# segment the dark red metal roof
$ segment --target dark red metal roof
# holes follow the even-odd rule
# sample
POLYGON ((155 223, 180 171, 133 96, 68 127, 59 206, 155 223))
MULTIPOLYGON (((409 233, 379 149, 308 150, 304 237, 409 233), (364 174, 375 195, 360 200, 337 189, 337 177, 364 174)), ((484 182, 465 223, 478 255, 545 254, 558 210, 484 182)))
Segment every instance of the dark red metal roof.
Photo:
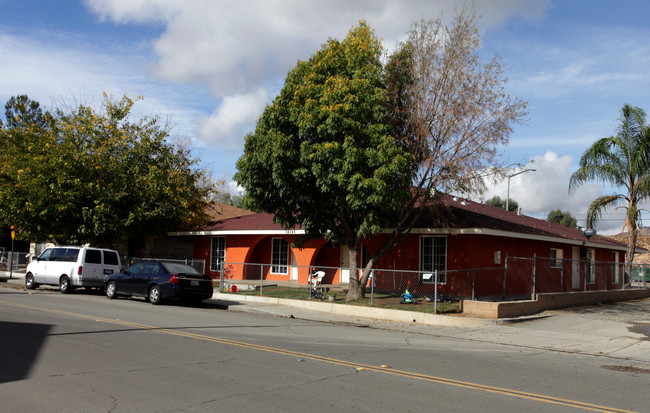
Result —
POLYGON ((273 221, 273 215, 268 213, 253 213, 253 214, 216 221, 200 229, 200 231, 242 231, 247 230, 251 231, 258 230, 266 230, 271 231, 284 230, 281 226, 277 224, 273 221))
MULTIPOLYGON (((472 201, 465 198, 452 196, 448 194, 440 193, 438 206, 435 213, 438 217, 438 226, 447 226, 451 228, 482 228, 528 235, 552 237, 583 242, 587 239, 581 230, 567 227, 540 219, 507 211, 503 209, 472 201)), ((615 246, 624 246, 625 244, 608 237, 596 235, 588 239, 593 243, 615 246)), ((434 224, 435 214, 424 214, 416 226, 424 228, 434 224)))
MULTIPOLYGON (((438 193, 434 204, 419 217, 414 228, 484 229, 492 230, 516 234, 545 237, 550 237, 582 242, 588 241, 582 231, 528 216, 522 215, 499 208, 443 193, 438 193)), ((282 227, 273 221, 273 215, 268 213, 252 213, 247 215, 217 220, 200 229, 199 232, 214 231, 283 231, 282 227)), ((625 243, 619 242, 611 238, 595 235, 588 240, 592 243, 620 247, 625 246, 625 243)))
POLYGON ((228 219, 230 218, 248 215, 255 214, 255 212, 248 210, 236 207, 226 204, 218 202, 212 202, 205 211, 209 218, 210 222, 228 219))

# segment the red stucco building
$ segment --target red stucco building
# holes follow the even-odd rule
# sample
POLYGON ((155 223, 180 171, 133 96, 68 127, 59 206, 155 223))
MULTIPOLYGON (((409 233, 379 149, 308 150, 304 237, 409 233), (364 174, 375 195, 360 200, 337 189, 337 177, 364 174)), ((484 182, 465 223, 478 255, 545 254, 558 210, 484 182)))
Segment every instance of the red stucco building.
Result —
MULTIPOLYGON (((448 274, 440 292, 456 296, 470 296, 479 283, 482 295, 505 295, 505 269, 523 265, 514 256, 533 262, 540 268, 535 288, 539 292, 546 292, 622 288, 622 264, 625 260, 626 245, 607 237, 596 235, 588 239, 581 231, 442 193, 438 205, 423 214, 405 241, 382 257, 376 268, 384 272, 393 272, 393 277, 376 277, 377 286, 403 288, 406 278, 411 288, 430 282, 430 273, 448 274), (396 285, 395 271, 400 271, 400 284, 396 285)), ((259 213, 218 219, 197 231, 171 233, 172 236, 193 236, 193 258, 206 260, 206 272, 215 278, 220 276, 220 268, 225 267, 225 278, 233 280, 256 280, 283 281, 307 284, 311 267, 326 268, 325 284, 347 284, 350 272, 346 247, 327 243, 325 239, 310 240, 299 248, 292 246, 297 237, 304 233, 300 228, 284 229, 274 223, 272 214, 259 213)), ((383 244, 388 234, 379 234, 363 241, 358 263, 366 262, 366 254, 371 254, 383 244)), ((509 276, 508 294, 526 294, 530 287, 524 284, 519 292, 515 276, 509 276)))

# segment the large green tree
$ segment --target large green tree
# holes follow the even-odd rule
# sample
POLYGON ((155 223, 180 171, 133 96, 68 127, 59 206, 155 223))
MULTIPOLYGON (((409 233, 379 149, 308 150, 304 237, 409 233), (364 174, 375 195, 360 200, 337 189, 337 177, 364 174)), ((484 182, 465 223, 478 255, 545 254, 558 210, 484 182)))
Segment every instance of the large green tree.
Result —
POLYGON ((627 230, 628 237, 625 270, 628 277, 630 273, 637 242, 640 213, 639 204, 650 196, 650 128, 646 124, 646 114, 643 109, 625 104, 621 110, 616 135, 598 139, 585 151, 580 160, 578 170, 570 176, 569 187, 570 193, 585 183, 593 181, 623 189, 625 192, 604 195, 592 201, 587 210, 587 227, 592 229, 606 209, 621 207, 627 212, 622 230, 627 230))
POLYGON ((278 221, 287 226, 300 223, 310 235, 325 234, 346 246, 350 252, 349 265, 356 268, 361 238, 384 230, 390 233, 384 245, 373 251, 363 272, 351 275, 348 299, 363 295, 371 270, 382 255, 405 238, 422 213, 427 213, 436 200, 437 191, 481 191, 484 177, 503 175, 503 168, 495 163, 498 146, 506 144, 513 127, 525 114, 525 103, 511 97, 504 89, 505 69, 497 57, 483 64, 477 55, 480 41, 473 10, 464 10, 447 27, 440 18, 415 25, 407 39, 390 58, 385 68, 381 65, 382 46, 365 22, 354 28, 342 43, 332 39, 308 61, 299 63, 288 75, 281 93, 262 115, 253 134, 247 136, 244 154, 239 161, 236 179, 246 190, 258 208, 275 214, 278 221))
POLYGON ((517 212, 519 208, 519 203, 511 198, 506 202, 506 200, 501 198, 497 195, 496 195, 491 198, 485 201, 486 205, 492 206, 503 209, 506 209, 506 204, 507 202, 508 210, 511 212, 517 212))
POLYGON ((96 245, 112 245, 129 237, 157 233, 172 229, 187 228, 201 221, 211 187, 205 184, 205 172, 197 168, 197 160, 192 159, 188 149, 168 143, 169 130, 155 117, 131 121, 130 114, 134 101, 126 96, 117 101, 106 96, 100 113, 85 105, 66 111, 57 109, 52 113, 42 111, 39 104, 22 95, 6 102, 5 121, 0 131, 0 140, 5 148, 0 154, 0 221, 16 226, 19 238, 38 241, 51 240, 57 243, 92 243, 96 245))
POLYGON ((553 223, 565 226, 571 228, 577 228, 577 219, 571 215, 570 211, 561 211, 560 209, 556 209, 550 211, 547 216, 547 221, 553 223))
MULTIPOLYGON (((331 39, 307 61, 300 61, 287 76, 281 93, 264 111, 254 132, 247 136, 243 155, 237 163, 236 181, 245 188, 254 207, 274 213, 277 220, 287 228, 300 223, 308 235, 319 237, 325 235, 348 248, 351 268, 356 268, 361 239, 393 226, 396 214, 409 197, 412 157, 396 144, 387 121, 386 91, 382 76, 382 48, 372 29, 362 22, 351 30, 343 41, 331 39)), ((357 274, 351 274, 348 298, 357 298, 363 294, 363 286, 357 274)))

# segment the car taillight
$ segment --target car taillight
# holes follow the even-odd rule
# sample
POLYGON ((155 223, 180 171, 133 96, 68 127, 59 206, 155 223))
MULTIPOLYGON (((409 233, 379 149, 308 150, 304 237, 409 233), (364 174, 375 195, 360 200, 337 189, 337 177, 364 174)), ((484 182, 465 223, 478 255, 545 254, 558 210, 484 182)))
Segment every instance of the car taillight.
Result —
POLYGON ((82 275, 82 268, 84 267, 80 266, 78 268, 78 275, 82 275))
POLYGON ((175 274, 171 276, 169 282, 173 284, 178 284, 179 282, 178 276, 179 275, 175 274))

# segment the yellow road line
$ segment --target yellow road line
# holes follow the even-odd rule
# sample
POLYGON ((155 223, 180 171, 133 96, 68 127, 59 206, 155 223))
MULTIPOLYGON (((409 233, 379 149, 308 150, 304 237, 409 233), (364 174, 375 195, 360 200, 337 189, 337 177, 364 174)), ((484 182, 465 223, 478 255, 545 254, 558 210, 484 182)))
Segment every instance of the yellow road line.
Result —
POLYGON ((462 381, 412 372, 396 370, 386 367, 381 367, 294 351, 204 335, 167 328, 153 326, 120 320, 34 306, 21 304, 2 302, 4 305, 34 310, 71 317, 93 320, 100 322, 131 327, 138 329, 147 330, 199 340, 234 346, 317 361, 402 377, 423 381, 482 391, 546 403, 582 409, 597 412, 607 412, 630 413, 631 411, 592 404, 566 399, 538 394, 462 381))

